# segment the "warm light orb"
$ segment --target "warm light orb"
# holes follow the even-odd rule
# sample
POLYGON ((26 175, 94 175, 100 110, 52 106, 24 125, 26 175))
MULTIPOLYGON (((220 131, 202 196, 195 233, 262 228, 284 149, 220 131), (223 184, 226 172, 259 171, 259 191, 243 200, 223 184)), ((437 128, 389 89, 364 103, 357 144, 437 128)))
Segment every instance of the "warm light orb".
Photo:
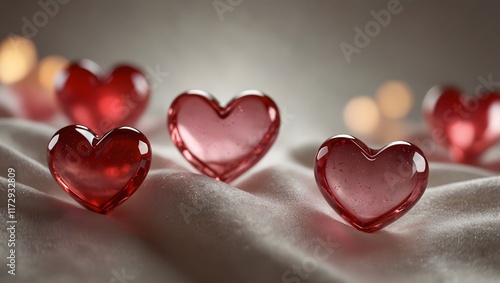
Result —
POLYGON ((34 43, 28 39, 18 36, 10 36, 0 43, 0 83, 7 85, 13 84, 19 81, 28 75, 31 70, 35 67, 37 59, 37 52, 34 43))
POLYGON ((381 113, 385 116, 389 118, 395 119, 399 119, 404 117, 408 114, 412 107, 413 103, 413 95, 411 90, 409 86, 405 83, 401 81, 387 81, 380 86, 377 91, 377 100, 381 113))
POLYGON ((344 119, 345 123, 349 130, 354 133, 361 134, 370 134, 374 132, 377 128, 380 121, 380 114, 376 102, 371 98, 366 96, 354 97, 356 98, 351 99, 345 107, 344 112, 344 119))
POLYGON ((55 80, 59 72, 65 68, 70 63, 67 59, 61 56, 48 56, 39 62, 37 77, 38 75, 38 80, 45 91, 51 95, 54 95, 55 91, 55 80))

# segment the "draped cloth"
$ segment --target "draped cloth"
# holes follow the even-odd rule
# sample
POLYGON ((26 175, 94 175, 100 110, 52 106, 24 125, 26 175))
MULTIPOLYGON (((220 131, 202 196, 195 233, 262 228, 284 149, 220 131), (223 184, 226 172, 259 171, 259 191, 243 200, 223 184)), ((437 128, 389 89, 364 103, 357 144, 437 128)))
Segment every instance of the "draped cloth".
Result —
POLYGON ((421 200, 403 217, 380 231, 370 234, 361 232, 348 225, 334 212, 321 195, 315 183, 311 163, 315 153, 314 145, 291 148, 277 143, 259 165, 228 185, 198 174, 185 162, 170 141, 165 126, 152 127, 144 133, 150 137, 153 150, 152 168, 143 184, 135 194, 109 215, 96 214, 80 206, 57 185, 47 168, 46 145, 59 126, 3 117, 0 121, 0 222, 4 228, 0 230, 1 271, 0 282, 293 282, 500 282, 500 177, 489 171, 467 166, 431 162, 429 185, 421 200), (14 168, 16 173, 16 276, 8 275, 6 266, 10 233, 7 229, 7 168, 14 168))

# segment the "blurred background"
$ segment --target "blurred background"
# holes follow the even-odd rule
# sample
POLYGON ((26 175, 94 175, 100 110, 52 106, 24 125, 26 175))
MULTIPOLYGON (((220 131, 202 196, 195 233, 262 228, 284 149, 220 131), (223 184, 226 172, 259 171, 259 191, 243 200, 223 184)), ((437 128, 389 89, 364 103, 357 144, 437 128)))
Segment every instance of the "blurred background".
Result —
MULTIPOLYGON (((175 96, 188 89, 202 89, 214 94, 223 104, 245 89, 259 89, 275 99, 282 112, 283 132, 278 142, 298 144, 312 140, 321 140, 338 133, 347 132, 379 142, 387 142, 409 129, 422 127, 421 102, 427 91, 436 84, 452 83, 471 94, 487 78, 500 82, 499 52, 500 48, 500 1, 433 1, 415 0, 339 1, 317 0, 188 0, 103 1, 55 0, 24 1, 2 0, 0 12, 0 39, 15 35, 27 37, 26 43, 18 38, 14 41, 21 53, 8 50, 12 44, 4 41, 0 50, 0 81, 5 89, 14 90, 27 75, 37 69, 37 78, 49 94, 55 73, 69 61, 85 58, 92 60, 106 70, 119 63, 128 62, 142 68, 152 84, 152 98, 147 114, 164 124, 166 110, 175 96), (33 62, 37 56, 39 64, 33 62)), ((13 104, 10 97, 3 95, 1 105, 13 104)))

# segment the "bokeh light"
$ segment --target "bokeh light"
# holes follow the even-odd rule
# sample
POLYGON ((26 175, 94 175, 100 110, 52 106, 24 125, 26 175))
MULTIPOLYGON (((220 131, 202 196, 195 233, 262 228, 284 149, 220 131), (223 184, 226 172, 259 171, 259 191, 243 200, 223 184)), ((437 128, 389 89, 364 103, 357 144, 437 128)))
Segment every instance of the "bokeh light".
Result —
POLYGON ((346 125, 351 132, 358 134, 367 135, 373 133, 377 128, 380 121, 380 113, 377 106, 376 102, 371 98, 367 96, 360 96, 354 98, 349 101, 345 107, 344 112, 344 120, 346 125))
POLYGON ((66 67, 70 63, 67 59, 61 56, 48 56, 39 62, 37 77, 38 75, 38 80, 45 91, 47 93, 51 95, 55 95, 55 80, 58 73, 66 67))
POLYGON ((381 85, 378 89, 376 94, 378 106, 379 106, 381 114, 388 118, 395 119, 399 119, 405 117, 410 111, 413 105, 414 100, 412 91, 409 86, 405 83, 401 81, 387 81, 381 85))
POLYGON ((0 43, 0 83, 7 85, 13 84, 21 80, 28 75, 35 66, 37 62, 37 52, 34 43, 28 39, 18 36, 10 36, 0 43))

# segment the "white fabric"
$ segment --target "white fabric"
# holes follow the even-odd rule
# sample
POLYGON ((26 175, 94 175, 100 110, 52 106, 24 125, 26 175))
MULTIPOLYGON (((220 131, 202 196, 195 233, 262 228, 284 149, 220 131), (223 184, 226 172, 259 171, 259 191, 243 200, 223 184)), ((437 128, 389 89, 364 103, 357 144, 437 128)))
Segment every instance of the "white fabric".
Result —
POLYGON ((165 127, 159 124, 145 132, 152 139, 154 156, 153 167, 143 185, 130 199, 109 215, 104 216, 86 210, 69 197, 53 180, 46 166, 46 146, 57 127, 15 119, 1 118, 0 123, 0 221, 5 228, 7 196, 7 169, 12 166, 16 171, 17 262, 16 277, 6 273, 7 235, 6 228, 0 230, 1 271, 0 282, 286 282, 500 282, 500 178, 487 171, 466 166, 431 163, 430 183, 420 202, 402 218, 383 230, 372 234, 365 234, 344 223, 327 204, 317 189, 309 160, 314 157, 314 146, 297 146, 293 150, 276 144, 263 163, 229 185, 189 172, 192 168, 186 164, 168 139, 165 127), (292 273, 297 266, 304 270, 300 277, 292 273))

